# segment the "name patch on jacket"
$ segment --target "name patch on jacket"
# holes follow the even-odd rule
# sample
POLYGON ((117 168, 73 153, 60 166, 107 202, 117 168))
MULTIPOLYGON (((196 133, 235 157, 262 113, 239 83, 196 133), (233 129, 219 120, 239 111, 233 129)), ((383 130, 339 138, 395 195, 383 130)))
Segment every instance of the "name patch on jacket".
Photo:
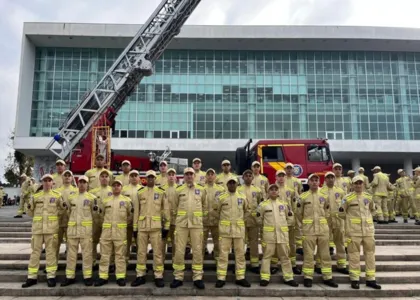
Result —
POLYGON ((199 189, 195 189, 195 193, 196 195, 200 195, 200 190, 199 189))
POLYGON ((120 207, 125 206, 125 202, 124 201, 120 201, 119 205, 120 203, 120 207))
POLYGON ((280 205, 279 208, 280 211, 282 211, 286 208, 282 205, 280 205))
POLYGON ((215 194, 216 197, 220 195, 222 193, 220 191, 216 191, 215 194))
POLYGON ((261 180, 260 184, 263 185, 265 184, 265 181, 263 180, 261 180))
POLYGON ((90 201, 86 199, 85 199, 83 203, 84 206, 88 206, 90 203, 90 201))
POLYGON ((50 203, 55 203, 56 199, 57 198, 50 198, 50 202, 49 200, 50 203))
POLYGON ((257 192, 256 194, 256 192, 252 192, 252 197, 256 197, 257 192))
POLYGON ((159 198, 159 194, 155 193, 154 196, 154 200, 157 200, 159 198))
POLYGON ((112 194, 112 192, 108 192, 108 196, 111 196, 112 194))
POLYGON ((238 205, 242 205, 243 201, 243 199, 239 198, 238 201, 238 205))
POLYGON ((321 204, 325 202, 325 198, 321 197, 320 196, 319 200, 321 204))
POLYGON ((363 201, 365 205, 368 205, 369 201, 369 200, 365 198, 363 201))
POLYGON ((339 199, 340 194, 339 196, 339 193, 335 193, 336 200, 338 197, 339 199))

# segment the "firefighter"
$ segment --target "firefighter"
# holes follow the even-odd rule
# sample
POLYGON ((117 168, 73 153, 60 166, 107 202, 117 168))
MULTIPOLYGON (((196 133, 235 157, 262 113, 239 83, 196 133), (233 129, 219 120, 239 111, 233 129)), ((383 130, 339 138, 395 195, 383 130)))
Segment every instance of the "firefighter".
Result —
POLYGON ((193 166, 192 166, 195 171, 195 176, 194 180, 196 183, 200 183, 201 185, 205 185, 206 181, 206 172, 205 172, 201 170, 202 164, 202 162, 200 158, 194 158, 192 162, 193 164, 193 166))
POLYGON ((219 217, 218 212, 212 209, 215 204, 216 198, 226 190, 222 186, 215 183, 216 179, 216 171, 213 169, 208 169, 206 172, 206 181, 205 190, 207 199, 206 200, 207 206, 208 204, 207 210, 209 211, 208 215, 203 217, 203 227, 204 225, 203 234, 203 245, 204 253, 208 252, 207 251, 207 244, 210 232, 213 243, 213 257, 218 261, 219 251, 219 217))
MULTIPOLYGON (((124 186, 122 190, 122 194, 127 197, 132 201, 132 205, 134 209, 134 211, 138 210, 138 190, 143 187, 139 183, 140 179, 139 177, 139 173, 136 169, 129 172, 129 184, 124 186)), ((127 225, 127 242, 126 261, 128 264, 130 253, 130 248, 133 247, 133 252, 137 253, 137 247, 136 249, 137 240, 133 236, 133 225, 135 222, 133 219, 133 223, 127 225)), ((116 180, 123 181, 117 178, 116 180)))
MULTIPOLYGON (((126 278, 126 259, 125 259, 127 243, 127 226, 132 220, 132 216, 133 210, 130 198, 126 197, 121 194, 122 188, 122 182, 116 179, 112 184, 112 195, 104 200, 100 205, 99 210, 102 215, 103 222, 101 235, 100 239, 101 255, 99 270, 99 279, 95 282, 95 286, 102 286, 108 283, 108 275, 111 256, 113 254, 115 255, 116 273, 117 284, 120 286, 126 286, 125 276, 126 278)), ((94 205, 94 210, 98 210, 98 206, 94 205)))
MULTIPOLYGON (((68 223, 67 238, 68 236, 67 245, 68 249, 66 267, 66 280, 60 285, 64 287, 75 283, 75 274, 79 245, 80 245, 82 252, 84 285, 89 286, 93 286, 92 275, 92 233, 93 219, 99 217, 99 213, 93 210, 96 196, 88 192, 88 179, 85 175, 78 178, 78 188, 75 193, 71 194, 65 202, 70 215, 68 223)), ((64 186, 66 183, 66 173, 64 173, 64 186)))
MULTIPOLYGON (((287 202, 292 211, 294 215, 295 221, 289 228, 288 236, 289 238, 289 246, 290 250, 289 253, 292 266, 293 273, 297 275, 301 275, 301 270, 297 267, 296 260, 296 246, 295 233, 296 229, 295 225, 296 221, 296 213, 298 196, 296 196, 295 190, 292 189, 286 186, 285 182, 286 172, 283 170, 278 170, 276 173, 276 183, 275 183, 278 188, 278 196, 282 202, 287 202)), ((278 271, 278 255, 272 257, 272 264, 271 273, 274 274, 278 271)))
POLYGON ((100 176, 103 171, 107 171, 108 172, 109 180, 108 185, 112 184, 113 176, 112 172, 104 168, 105 164, 105 159, 103 155, 99 153, 96 157, 95 164, 95 168, 88 170, 85 174, 85 176, 89 178, 89 191, 95 189, 100 186, 100 176))
POLYGON ((417 167, 414 171, 413 182, 412 184, 414 189, 415 189, 413 193, 413 197, 412 214, 414 210, 414 213, 416 221, 415 223, 416 225, 420 225, 420 212, 419 214, 420 206, 420 177, 419 179, 420 173, 420 167, 417 167))
POLYGON ((65 209, 66 205, 63 201, 60 193, 52 190, 53 184, 53 178, 51 174, 47 174, 42 177, 43 190, 32 196, 27 207, 28 215, 33 217, 32 230, 32 251, 29 262, 28 271, 28 278, 21 288, 26 288, 36 284, 43 242, 45 243, 46 255, 46 261, 47 281, 48 287, 56 287, 56 281, 57 260, 56 253, 58 233, 59 226, 58 221, 59 209, 65 209))
POLYGON ((339 209, 339 216, 345 220, 346 235, 348 244, 347 248, 348 252, 351 287, 354 289, 359 289, 360 265, 360 249, 362 244, 365 259, 366 269, 366 286, 381 290, 381 286, 376 283, 375 276, 375 245, 373 216, 375 213, 375 204, 370 194, 364 192, 365 179, 361 176, 357 176, 353 178, 353 192, 345 196, 339 209))
POLYGON ((208 210, 206 200, 206 195, 204 187, 198 184, 194 183, 195 170, 187 167, 184 171, 184 184, 180 186, 176 189, 177 195, 175 201, 174 210, 177 215, 176 221, 175 242, 175 255, 173 259, 174 279, 170 286, 172 288, 176 288, 183 285, 185 262, 185 250, 189 236, 191 238, 191 242, 193 249, 193 256, 192 265, 194 285, 199 289, 206 288, 202 280, 203 272, 203 255, 202 251, 203 241, 203 215, 208 215, 208 210))
POLYGON ((298 209, 297 216, 302 222, 302 227, 304 254, 303 272, 304 274, 304 287, 312 287, 314 268, 314 258, 313 254, 316 246, 321 260, 321 268, 323 276, 323 282, 328 286, 335 288, 339 286, 333 281, 332 276, 331 258, 329 251, 329 231, 327 218, 330 206, 328 196, 319 190, 320 179, 318 175, 314 173, 308 177, 309 190, 301 195, 301 200, 297 205, 298 209))
MULTIPOLYGON (((110 178, 108 170, 104 169, 99 173, 100 186, 94 189, 90 189, 90 193, 94 194, 97 198, 95 205, 100 206, 106 198, 107 198, 113 195, 112 188, 109 186, 110 178)), ((102 231, 102 225, 103 221, 102 217, 98 217, 100 218, 95 218, 93 225, 93 233, 92 237, 93 243, 93 249, 92 247, 93 253, 92 255, 93 259, 93 264, 95 269, 99 266, 96 264, 97 254, 97 249, 101 235, 102 231)), ((96 177, 93 178, 96 180, 96 177)))
POLYGON ((179 186, 176 184, 177 180, 176 169, 170 168, 167 173, 168 173, 168 180, 167 184, 162 187, 165 191, 168 203, 170 215, 170 223, 169 232, 166 239, 163 239, 162 255, 165 259, 166 252, 174 254, 175 252, 174 248, 175 246, 174 237, 175 227, 176 213, 174 210, 175 201, 176 197, 176 188, 179 186), (168 244, 168 248, 166 247, 168 244))
POLYGON ((387 200, 388 212, 389 218, 388 223, 397 223, 399 222, 395 219, 396 215, 395 210, 396 199, 397 197, 396 184, 391 184, 390 182, 389 186, 394 189, 388 191, 388 202, 387 200))
POLYGON ((60 159, 56 161, 56 173, 52 174, 54 183, 53 184, 53 188, 56 189, 60 188, 63 184, 63 179, 62 174, 63 176, 65 169, 66 171, 66 162, 60 159))
MULTIPOLYGON (((302 183, 298 178, 294 177, 294 164, 289 162, 285 166, 286 175, 285 179, 285 183, 287 187, 294 190, 295 192, 296 197, 298 197, 303 191, 303 187, 302 183)), ((302 255, 303 257, 302 235, 301 231, 302 225, 299 219, 295 218, 295 231, 294 233, 295 237, 296 253, 302 255)))
POLYGON ((263 256, 260 277, 261 277, 260 286, 267 286, 269 283, 271 275, 270 268, 270 262, 273 256, 276 256, 280 258, 284 282, 290 286, 297 287, 298 283, 294 279, 291 260, 290 259, 289 238, 288 234, 289 228, 293 226, 295 219, 290 204, 283 200, 279 199, 279 187, 275 184, 270 185, 268 190, 269 198, 261 203, 257 210, 257 215, 260 223, 263 229, 262 239, 263 243, 263 256))
POLYGON ((20 177, 21 192, 20 197, 19 207, 17 213, 18 214, 13 217, 16 218, 22 218, 22 215, 25 214, 25 208, 26 208, 25 204, 28 203, 32 193, 32 185, 31 180, 26 174, 22 174, 20 177))
MULTIPOLYGON (((335 186, 335 174, 332 172, 327 172, 325 175, 325 185, 321 188, 321 192, 327 195, 328 197, 330 208, 330 218, 328 219, 329 227, 329 238, 330 254, 332 255, 334 251, 334 246, 336 249, 337 267, 337 271, 344 274, 349 274, 347 267, 346 255, 345 250, 345 234, 344 221, 338 217, 338 210, 341 204, 342 199, 345 195, 344 191, 340 188, 335 186)), ((319 257, 317 251, 317 264, 319 264, 319 257)), ((319 274, 321 269, 318 269, 319 274)))
POLYGON ((259 249, 258 245, 259 241, 259 234, 260 228, 258 225, 256 216, 257 212, 257 208, 260 203, 264 200, 263 198, 261 189, 252 185, 253 177, 253 172, 250 170, 245 170, 242 176, 245 184, 238 188, 238 192, 242 193, 246 196, 247 202, 249 206, 249 211, 246 211, 244 217, 246 226, 245 230, 247 238, 247 242, 250 249, 250 257, 251 271, 255 273, 259 273, 259 249))
POLYGON ((166 240, 170 225, 170 216, 169 207, 164 188, 155 186, 156 174, 152 169, 146 172, 147 183, 147 187, 141 187, 138 191, 138 203, 134 212, 135 227, 134 225, 134 236, 138 241, 136 273, 136 279, 130 285, 134 287, 147 283, 145 277, 147 270, 146 266, 147 258, 147 248, 150 241, 153 251, 153 262, 155 281, 156 287, 160 288, 164 287, 163 277, 164 265, 164 260, 162 250, 162 238, 166 240))
POLYGON ((130 184, 130 176, 131 166, 131 162, 127 160, 124 160, 122 163, 122 169, 123 173, 115 177, 116 180, 120 180, 123 184, 123 186, 126 186, 130 184))
MULTIPOLYGON (((69 197, 77 192, 77 188, 72 185, 73 179, 73 173, 69 170, 65 170, 62 175, 63 180, 62 182, 62 186, 55 190, 61 194, 64 202, 68 204, 69 197)), ((60 247, 63 241, 63 240, 67 240, 67 228, 69 219, 69 215, 67 210, 59 210, 59 226, 57 246, 57 262, 59 259, 59 255, 60 247)))
POLYGON ((3 200, 6 194, 4 190, 3 186, 0 186, 0 209, 3 205, 3 200))
POLYGON ((267 178, 264 175, 260 174, 261 170, 261 166, 260 162, 256 161, 254 161, 251 166, 252 171, 253 173, 253 177, 252 184, 256 187, 260 188, 262 193, 262 198, 263 200, 267 199, 267 195, 269 183, 267 178))
POLYGON ((373 194, 373 198, 377 211, 377 218, 378 224, 388 224, 389 217, 388 208, 388 191, 391 190, 391 186, 389 182, 389 178, 387 174, 382 173, 380 166, 375 166, 372 170, 374 173, 374 177, 371 183, 373 194))
POLYGON ((347 177, 346 177, 348 189, 348 192, 352 192, 352 180, 355 176, 355 171, 351 170, 350 169, 347 173, 347 177))
POLYGON ((161 161, 159 165, 160 174, 158 175, 157 176, 155 183, 156 186, 163 186, 167 184, 168 179, 167 175, 168 165, 166 161, 161 161))
POLYGON ((341 164, 339 163, 335 163, 333 166, 333 172, 335 175, 334 185, 339 188, 343 190, 346 195, 348 192, 349 187, 350 187, 347 179, 344 177, 342 175, 343 168, 341 164))
POLYGON ((412 183, 410 177, 406 176, 406 172, 404 170, 400 169, 399 169, 397 174, 401 177, 400 178, 396 180, 397 192, 397 199, 400 203, 399 207, 403 217, 404 223, 408 223, 408 207, 411 200, 412 194, 410 190, 412 183))
MULTIPOLYGON (((227 187, 227 191, 223 193, 216 198, 216 204, 215 208, 219 216, 219 241, 220 251, 217 266, 217 279, 215 287, 220 288, 225 285, 228 263, 228 257, 232 247, 233 247, 235 254, 236 280, 236 284, 243 287, 251 287, 250 283, 245 279, 246 265, 244 249, 245 239, 245 223, 244 218, 245 214, 249 212, 249 207, 246 195, 237 190, 238 179, 233 176, 226 180, 227 187)), ((249 170, 251 178, 247 177, 247 184, 252 183, 252 171, 249 170)))
POLYGON ((221 164, 222 168, 222 173, 219 174, 216 179, 216 183, 223 186, 226 191, 227 188, 227 180, 233 176, 237 176, 235 174, 231 173, 231 164, 229 160, 223 160, 221 164))
POLYGON ((358 171, 358 176, 362 177, 364 181, 364 185, 365 191, 366 192, 371 188, 370 184, 369 179, 365 174, 364 176, 365 170, 363 167, 360 167, 358 171))

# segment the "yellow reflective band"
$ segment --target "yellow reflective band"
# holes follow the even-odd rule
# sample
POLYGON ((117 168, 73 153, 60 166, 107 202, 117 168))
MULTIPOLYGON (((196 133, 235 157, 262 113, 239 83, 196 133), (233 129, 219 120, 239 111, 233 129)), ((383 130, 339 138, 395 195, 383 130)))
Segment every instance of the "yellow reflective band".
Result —
POLYGON ((227 275, 227 271, 225 270, 217 270, 217 275, 226 276, 227 275))
POLYGON ((273 264, 277 264, 279 260, 278 258, 271 258, 271 263, 273 264))
POLYGON ((99 273, 99 278, 101 279, 108 280, 108 273, 99 273))
POLYGON ((208 211, 203 211, 204 216, 208 216, 208 211))
POLYGON ((311 219, 303 219, 302 223, 305 224, 312 224, 313 222, 313 220, 311 219))
POLYGON ((239 275, 244 275, 245 273, 245 269, 239 269, 241 270, 236 270, 236 274, 239 275))
POLYGON ((281 229, 282 232, 289 232, 289 228, 286 226, 282 226, 281 229))
POLYGON ((118 223, 117 226, 119 228, 127 228, 127 223, 118 223))
POLYGON ((117 281, 119 279, 124 279, 126 275, 125 273, 116 273, 116 277, 117 281))
POLYGON ((102 228, 111 228, 111 223, 103 223, 102 228))
POLYGON ((303 268, 302 270, 305 275, 313 275, 314 273, 314 269, 312 268, 303 268))
POLYGON ((170 227, 170 222, 168 221, 166 222, 165 222, 164 226, 168 228, 170 227))
POLYGON ((352 238, 349 238, 346 240, 347 244, 350 244, 352 240, 350 239, 352 238))
POLYGON ((155 271, 163 271, 164 269, 164 267, 162 266, 156 266, 155 269, 155 271))
POLYGON ((196 217, 202 217, 203 216, 203 212, 201 211, 197 211, 193 212, 193 215, 196 217))
POLYGON ((41 216, 35 216, 34 218, 33 216, 33 221, 42 221, 43 217, 41 216))
POLYGON ((184 216, 188 213, 185 211, 178 211, 177 214, 179 216, 184 216))
POLYGON ((173 264, 173 269, 176 270, 181 271, 185 269, 185 264, 181 265, 175 264, 173 264))
POLYGON ((125 245, 127 245, 127 240, 124 240, 123 243, 125 245))
POLYGON ((367 277, 371 277, 375 276, 376 273, 375 270, 371 271, 366 270, 365 272, 367 277))
POLYGON ((66 275, 74 275, 75 273, 75 271, 66 269, 66 273, 65 271, 66 275))
POLYGON ((136 266, 136 270, 138 270, 143 271, 147 269, 146 266, 147 265, 141 264, 137 264, 136 266))
POLYGON ((82 223, 82 227, 83 226, 87 227, 92 226, 92 221, 82 221, 81 225, 82 223))
POLYGON ((193 263, 192 268, 192 270, 202 271, 203 269, 203 265, 196 264, 195 266, 193 263))
POLYGON ((32 275, 35 274, 39 273, 38 272, 38 269, 36 268, 28 268, 28 273, 32 275))
POLYGON ((74 221, 69 221, 68 224, 68 226, 75 226, 76 224, 76 222, 74 221))
POLYGON ((48 272, 55 271, 57 271, 57 265, 49 267, 46 268, 47 273, 48 272))
POLYGON ((266 247, 267 245, 268 244, 262 241, 261 245, 263 246, 261 247, 266 247))
POLYGON ((240 226, 245 226, 245 222, 242 220, 237 220, 237 225, 240 226))
POLYGON ((270 273, 260 273, 260 278, 264 280, 268 280, 267 281, 270 279, 271 275, 270 273))
POLYGON ((335 247, 335 243, 333 242, 329 242, 329 246, 331 247, 335 247))
POLYGON ((145 219, 145 216, 139 216, 138 220, 141 221, 145 219))
POLYGON ((350 274, 359 275, 360 275, 361 271, 360 273, 360 270, 354 270, 350 269, 349 272, 350 274))
POLYGON ((325 218, 320 218, 320 224, 327 224, 327 219, 325 218))
POLYGON ((290 256, 290 259, 292 263, 295 262, 296 262, 296 256, 292 256, 291 258, 290 256))
POLYGON ((350 218, 351 223, 354 224, 361 224, 361 219, 357 218, 350 218))
POLYGON ((322 268, 321 271, 323 274, 327 274, 332 273, 332 268, 322 268))
POLYGON ((259 257, 251 257, 250 260, 251 263, 258 263, 259 261, 259 257))
POLYGON ((369 224, 373 224, 373 219, 366 219, 366 222, 369 224))
POLYGON ((134 229, 138 229, 138 224, 134 223, 133 226, 134 229))
POLYGON ((161 221, 161 217, 159 216, 152 216, 152 220, 155 221, 161 221))
POLYGON ((231 222, 227 220, 221 220, 220 223, 221 225, 230 226, 231 224, 231 222))
POLYGON ((58 220, 58 216, 48 216, 48 220, 51 221, 57 221, 58 220))
POLYGON ((293 278, 293 273, 283 273, 283 278, 287 280, 286 281, 292 280, 293 278))
POLYGON ((338 264, 342 265, 346 264, 346 259, 338 259, 337 262, 338 264))
POLYGON ((256 217, 257 215, 257 213, 256 212, 252 212, 251 215, 251 216, 256 217))
POLYGON ((274 232, 274 227, 272 226, 264 226, 263 229, 263 231, 268 232, 274 232))
POLYGON ((84 276, 87 276, 92 275, 92 270, 84 270, 83 273, 84 276))

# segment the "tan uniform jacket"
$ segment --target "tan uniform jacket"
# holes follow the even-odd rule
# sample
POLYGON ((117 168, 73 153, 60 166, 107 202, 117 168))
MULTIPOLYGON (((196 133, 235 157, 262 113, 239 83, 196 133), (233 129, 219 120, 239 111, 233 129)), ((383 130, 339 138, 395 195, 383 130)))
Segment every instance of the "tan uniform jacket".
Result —
POLYGON ((393 190, 393 186, 392 188, 389 181, 389 177, 385 174, 381 172, 379 172, 374 174, 374 178, 372 182, 371 181, 371 185, 373 189, 373 195, 378 196, 387 196, 389 190, 393 190))
POLYGON ((412 181, 407 175, 396 180, 397 191, 397 195, 401 197, 408 197, 411 195, 412 189, 412 181))
POLYGON ((344 196, 346 195, 344 191, 340 188, 335 186, 333 188, 329 188, 326 184, 321 189, 322 193, 326 194, 329 200, 330 207, 329 208, 330 211, 329 226, 333 228, 340 228, 344 230, 344 223, 342 219, 340 218, 338 214, 341 203, 344 196))
POLYGON ((130 184, 130 180, 129 173, 126 174, 124 173, 121 174, 116 176, 115 179, 116 180, 120 180, 122 182, 123 186, 126 186, 130 184))
POLYGON ((106 240, 127 240, 127 227, 130 222, 132 222, 132 214, 133 210, 132 206, 131 199, 127 197, 122 195, 117 196, 112 195, 112 196, 107 198, 103 200, 99 207, 103 219, 101 239, 106 240))
POLYGON ((347 179, 348 178, 342 177, 336 177, 334 182, 334 186, 343 190, 346 195, 349 191, 349 183, 347 179))
MULTIPOLYGON (((104 168, 95 168, 88 170, 85 174, 89 179, 89 191, 90 191, 100 186, 100 174, 103 170, 107 170, 104 168)), ((108 170, 110 180, 109 181, 109 185, 111 185, 113 181, 113 174, 112 172, 108 170)))
POLYGON ((63 185, 63 181, 62 174, 57 173, 53 173, 55 174, 52 174, 53 180, 53 189, 57 189, 61 187, 63 185))
MULTIPOLYGON (((123 186, 122 193, 123 195, 131 199, 134 210, 135 211, 139 209, 138 206, 139 205, 138 194, 139 189, 143 187, 143 186, 139 184, 136 185, 130 184, 123 186)), ((132 226, 134 224, 129 224, 129 226, 132 226)))
POLYGON ((32 192, 32 183, 30 178, 28 178, 22 183, 21 188, 21 198, 25 198, 27 199, 31 196, 32 192))
POLYGON ((308 236, 329 235, 328 219, 329 215, 329 200, 327 195, 318 190, 317 192, 308 191, 302 194, 300 198, 301 199, 297 214, 298 219, 302 222, 302 233, 304 236, 308 236))
POLYGON ((157 177, 155 181, 155 185, 158 186, 163 186, 167 184, 168 182, 168 177, 166 173, 164 174, 160 173, 162 174, 157 175, 157 177))
POLYGON ((245 223, 244 218, 245 214, 249 209, 248 203, 246 197, 243 193, 237 191, 234 193, 226 192, 217 197, 217 209, 219 216, 219 237, 238 238, 245 238, 245 223))
POLYGON ((253 227, 258 226, 257 215, 257 210, 258 206, 263 200, 262 193, 261 189, 252 185, 248 186, 247 185, 243 185, 239 187, 238 187, 237 191, 245 195, 246 197, 249 209, 245 213, 244 219, 245 221, 246 227, 253 227))
POLYGON ((219 226, 219 215, 217 211, 213 209, 216 203, 216 198, 221 194, 225 192, 225 190, 222 185, 212 184, 213 185, 206 184, 205 187, 206 197, 207 209, 209 212, 207 216, 204 216, 203 221, 203 225, 206 226, 219 226))
POLYGON ((414 198, 416 199, 420 199, 420 178, 415 177, 413 181, 414 194, 414 198))
POLYGON ((231 177, 235 177, 236 175, 230 172, 228 174, 222 173, 218 174, 216 178, 216 184, 221 185, 223 186, 226 191, 227 189, 227 182, 231 177))
POLYGON ((285 185, 280 185, 280 184, 276 182, 277 187, 278 185, 279 193, 279 199, 282 201, 286 202, 291 207, 293 212, 296 213, 297 205, 296 207, 298 198, 296 195, 296 194, 295 190, 290 188, 285 185))
POLYGON ((262 193, 262 197, 264 200, 267 199, 268 188, 269 184, 268 179, 263 175, 259 174, 256 176, 255 174, 252 183, 254 186, 260 188, 262 193))
POLYGON ((93 230, 93 221, 95 217, 99 219, 99 210, 93 212, 94 203, 97 196, 87 192, 81 193, 77 192, 71 195, 66 202, 69 213, 69 217, 67 233, 68 238, 76 238, 81 239, 88 238, 92 238, 93 230))
POLYGON ((202 184, 200 185, 205 185, 206 181, 206 173, 203 171, 199 170, 199 171, 195 173, 195 175, 194 182, 197 183, 202 184))
POLYGON ((362 174, 359 174, 359 176, 363 177, 364 181, 365 190, 367 190, 371 188, 370 181, 369 183, 369 179, 366 175, 362 174))
POLYGON ((298 178, 291 176, 292 177, 285 176, 285 182, 286 186, 294 190, 297 195, 300 195, 303 191, 303 187, 302 183, 298 178))
POLYGON ((171 185, 169 183, 161 187, 165 190, 168 203, 169 207, 170 217, 170 225, 175 225, 176 217, 176 212, 174 208, 175 206, 175 200, 177 195, 176 190, 176 188, 180 185, 175 184, 171 185))
MULTIPOLYGON (((71 185, 67 186, 63 185, 59 188, 55 190, 60 193, 62 196, 63 201, 68 204, 69 197, 74 194, 78 192, 77 188, 71 185)), ((69 216, 67 208, 62 210, 60 208, 59 213, 59 227, 63 228, 67 227, 67 224, 69 220, 69 216)))
POLYGON ((190 185, 184 184, 178 187, 176 190, 177 195, 175 199, 174 208, 176 212, 176 226, 184 228, 203 228, 203 216, 207 216, 208 212, 208 207, 207 203, 206 194, 204 187, 195 183, 190 185))

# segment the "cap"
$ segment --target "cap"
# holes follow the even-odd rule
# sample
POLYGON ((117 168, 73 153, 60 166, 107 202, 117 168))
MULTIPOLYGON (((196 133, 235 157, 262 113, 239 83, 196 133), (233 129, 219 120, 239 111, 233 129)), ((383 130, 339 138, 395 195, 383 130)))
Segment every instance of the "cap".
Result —
POLYGON ((286 174, 285 170, 281 169, 276 172, 276 176, 280 175, 281 174, 286 175, 286 174))
POLYGON ((278 186, 275 184, 271 184, 270 186, 269 184, 268 190, 269 190, 274 187, 278 189, 278 186))
POLYGON ((356 182, 360 181, 364 182, 364 178, 363 178, 360 176, 356 176, 352 179, 352 183, 356 183, 356 182))
POLYGON ((398 169, 397 174, 399 174, 405 171, 402 169, 398 169))
POLYGON ((199 158, 194 158, 192 161, 193 163, 197 161, 199 161, 201 164, 201 159, 199 158))
POLYGON ((66 165, 66 162, 64 160, 60 159, 56 161, 56 165, 59 164, 66 165))
POLYGON ((98 174, 101 175, 104 173, 106 173, 109 177, 109 173, 110 171, 106 169, 104 169, 98 174))
POLYGON ((335 174, 332 172, 327 172, 324 176, 324 177, 331 176, 335 177, 335 174))
POLYGON ((371 171, 379 170, 380 172, 381 168, 382 167, 377 166, 375 166, 371 171))
POLYGON ((319 175, 315 173, 313 173, 308 176, 308 180, 310 180, 312 178, 317 177, 319 180, 319 175))
POLYGON ((22 178, 27 178, 27 175, 25 174, 23 174, 19 177, 22 178))
POLYGON ((244 171, 242 175, 243 176, 248 173, 251 173, 249 174, 253 175, 253 172, 250 170, 248 169, 244 171))
POLYGON ((221 164, 221 165, 228 164, 230 165, 231 164, 229 160, 223 160, 221 164))
POLYGON ((127 164, 131 166, 131 162, 127 160, 124 160, 122 163, 122 165, 127 164))
POLYGON ((340 167, 342 168, 342 165, 339 163, 334 163, 333 166, 333 168, 340 167))
POLYGON ((184 169, 184 174, 190 173, 195 174, 195 172, 193 168, 189 167, 188 167, 184 169))
POLYGON ((42 181, 49 178, 49 179, 53 180, 53 176, 50 174, 46 174, 42 176, 41 181, 42 181))
POLYGON ((3 189, 3 186, 0 186, 0 189, 3 189))
POLYGON ((113 187, 115 184, 118 184, 122 186, 123 185, 121 180, 114 180, 112 184, 113 187))
POLYGON ((360 171, 364 172, 366 170, 362 167, 361 166, 358 170, 360 173, 360 171))
POLYGON ((129 172, 129 176, 133 175, 131 174, 135 174, 139 175, 139 172, 136 170, 132 170, 129 172))
POLYGON ((156 177, 156 172, 154 170, 151 170, 147 171, 145 176, 147 177, 152 176, 156 178, 157 176, 156 177))
POLYGON ((171 172, 175 173, 176 176, 176 170, 173 168, 169 168, 171 169, 168 169, 167 173, 171 172))
POLYGON ((290 162, 288 162, 287 164, 286 162, 285 168, 290 167, 294 168, 294 164, 290 162))
POLYGON ((353 174, 356 172, 352 170, 349 170, 347 173, 347 175, 353 174))
POLYGON ((419 166, 412 171, 420 171, 420 166, 419 166))
POLYGON ((206 171, 206 175, 207 174, 210 172, 212 172, 216 174, 216 171, 214 169, 210 168, 206 171))
POLYGON ((95 157, 97 158, 101 157, 104 158, 106 157, 102 154, 100 153, 95 157))
POLYGON ((74 176, 73 175, 72 171, 69 170, 65 170, 62 174, 63 175, 67 173, 71 174, 70 175, 70 176, 74 176))
POLYGON ((82 180, 86 182, 87 183, 89 183, 89 178, 88 177, 83 175, 84 176, 80 176, 78 179, 79 182, 82 180))
POLYGON ((163 160, 163 162, 162 160, 159 164, 160 167, 161 164, 165 164, 167 167, 168 163, 167 162, 163 160))
POLYGON ((254 161, 251 166, 252 167, 256 165, 260 165, 259 166, 261 165, 260 162, 256 161, 254 161))
POLYGON ((232 177, 229 177, 226 183, 230 183, 228 182, 233 181, 237 183, 238 183, 238 179, 234 176, 230 176, 232 177))

